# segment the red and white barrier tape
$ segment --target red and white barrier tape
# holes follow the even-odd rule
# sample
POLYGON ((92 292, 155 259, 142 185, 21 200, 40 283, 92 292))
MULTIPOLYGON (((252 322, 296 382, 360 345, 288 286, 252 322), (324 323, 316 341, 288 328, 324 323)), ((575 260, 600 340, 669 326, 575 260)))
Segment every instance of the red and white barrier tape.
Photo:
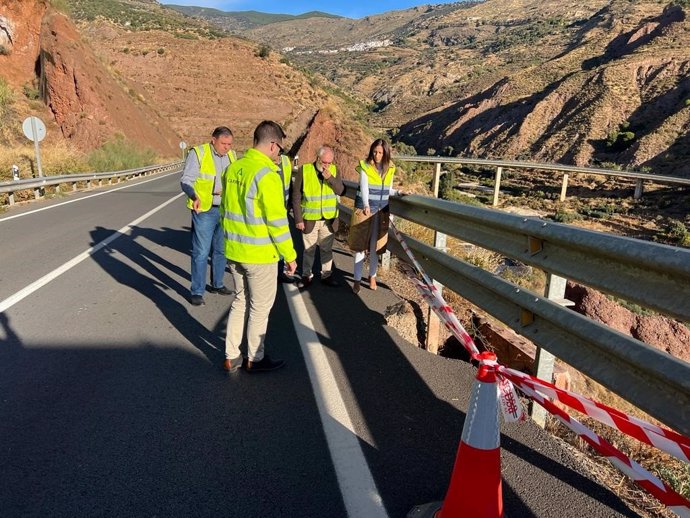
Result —
POLYGON ((631 437, 663 451, 685 462, 690 464, 690 439, 676 432, 652 424, 603 404, 566 390, 557 387, 553 384, 513 369, 500 366, 499 372, 514 383, 520 386, 527 385, 533 390, 548 398, 559 401, 565 405, 631 437))
POLYGON ((655 497, 672 511, 682 518, 690 518, 690 502, 677 493, 665 483, 653 475, 636 462, 630 459, 604 439, 586 427, 576 419, 572 417, 545 397, 526 384, 516 383, 519 389, 541 405, 561 422, 589 444, 598 452, 605 457, 617 468, 633 480, 637 484, 655 497))
MULTIPOLYGON (((498 388, 504 415, 509 420, 519 420, 522 416, 522 408, 515 394, 514 386, 536 401, 639 485, 662 502, 671 510, 683 518, 690 518, 690 502, 660 480, 556 405, 548 398, 552 398, 634 438, 664 451, 685 462, 690 462, 690 438, 644 421, 587 398, 556 387, 552 384, 512 369, 495 364, 499 379, 498 388)), ((391 228, 421 278, 411 277, 422 296, 446 327, 465 348, 473 359, 478 359, 479 352, 473 340, 456 317, 452 309, 445 301, 439 291, 417 261, 396 226, 391 221, 391 228)))

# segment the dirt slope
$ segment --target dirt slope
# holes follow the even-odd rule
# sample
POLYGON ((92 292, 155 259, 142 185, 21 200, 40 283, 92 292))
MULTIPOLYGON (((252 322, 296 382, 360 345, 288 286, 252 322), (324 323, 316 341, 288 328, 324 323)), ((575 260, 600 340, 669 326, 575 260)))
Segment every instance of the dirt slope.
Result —
POLYGON ((42 75, 47 103, 65 138, 78 142, 80 147, 87 149, 98 147, 116 133, 123 133, 128 139, 153 149, 163 156, 175 156, 179 139, 164 120, 152 109, 131 93, 124 84, 119 84, 96 58, 90 48, 82 42, 73 24, 62 14, 49 11, 43 21, 41 32, 41 55, 42 75))
POLYGON ((130 31, 106 21, 89 24, 80 24, 84 38, 96 49, 102 62, 108 63, 114 74, 131 86, 135 96, 145 104, 153 106, 181 138, 190 144, 206 141, 214 126, 222 124, 227 125, 235 132, 237 149, 243 149, 250 146, 253 129, 262 119, 276 120, 285 126, 291 140, 296 140, 302 133, 306 124, 329 98, 325 93, 311 85, 305 76, 279 61, 277 56, 259 57, 256 44, 232 37, 217 39, 186 39, 161 31, 130 31))

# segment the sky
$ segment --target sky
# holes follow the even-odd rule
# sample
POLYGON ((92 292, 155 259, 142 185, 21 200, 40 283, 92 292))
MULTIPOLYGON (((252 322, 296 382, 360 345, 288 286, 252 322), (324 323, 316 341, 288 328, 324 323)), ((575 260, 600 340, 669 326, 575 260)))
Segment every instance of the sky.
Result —
POLYGON ((285 1, 269 0, 164 0, 160 3, 216 8, 223 11, 242 11, 253 10, 261 12, 296 15, 311 11, 320 11, 352 18, 359 18, 369 15, 382 13, 387 11, 405 9, 419 5, 445 3, 450 3, 439 1, 398 0, 360 0, 338 1, 310 0, 289 0, 285 1))

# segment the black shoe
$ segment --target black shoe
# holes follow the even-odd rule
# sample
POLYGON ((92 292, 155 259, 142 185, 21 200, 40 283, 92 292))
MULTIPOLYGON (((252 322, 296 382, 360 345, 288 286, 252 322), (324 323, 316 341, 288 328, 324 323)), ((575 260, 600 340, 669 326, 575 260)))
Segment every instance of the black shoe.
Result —
POLYGON ((265 372, 275 370, 280 368, 285 365, 285 360, 271 360, 269 356, 265 355, 263 359, 257 362, 249 361, 247 363, 245 370, 250 373, 257 372, 265 372))
POLYGON ((208 290, 211 293, 223 295, 231 295, 235 293, 233 290, 231 290, 224 286, 223 286, 219 288, 213 287, 209 287, 208 290))
POLYGON ((310 276, 304 276, 299 280, 298 285, 299 289, 306 289, 310 287, 312 283, 313 278, 310 276))
POLYGON ((296 282, 297 279, 295 277, 285 274, 287 273, 281 272, 278 276, 278 282, 281 283, 292 283, 296 282))
POLYGON ((321 283, 327 286, 332 287, 336 287, 340 286, 340 283, 336 280, 332 274, 327 277, 323 278, 321 278, 321 283))
POLYGON ((200 306, 205 305, 205 301, 201 295, 192 295, 190 299, 191 304, 195 306, 200 306))

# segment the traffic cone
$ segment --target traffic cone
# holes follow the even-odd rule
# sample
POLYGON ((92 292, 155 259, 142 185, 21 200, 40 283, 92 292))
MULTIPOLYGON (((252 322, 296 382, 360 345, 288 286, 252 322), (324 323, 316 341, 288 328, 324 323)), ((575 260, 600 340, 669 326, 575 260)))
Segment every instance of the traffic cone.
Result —
POLYGON ((479 355, 480 364, 473 387, 450 483, 446 496, 439 509, 438 504, 429 504, 414 508, 408 514, 408 518, 503 518, 502 487, 500 461, 500 443, 498 391, 495 371, 496 355, 490 352, 484 352, 479 355))

